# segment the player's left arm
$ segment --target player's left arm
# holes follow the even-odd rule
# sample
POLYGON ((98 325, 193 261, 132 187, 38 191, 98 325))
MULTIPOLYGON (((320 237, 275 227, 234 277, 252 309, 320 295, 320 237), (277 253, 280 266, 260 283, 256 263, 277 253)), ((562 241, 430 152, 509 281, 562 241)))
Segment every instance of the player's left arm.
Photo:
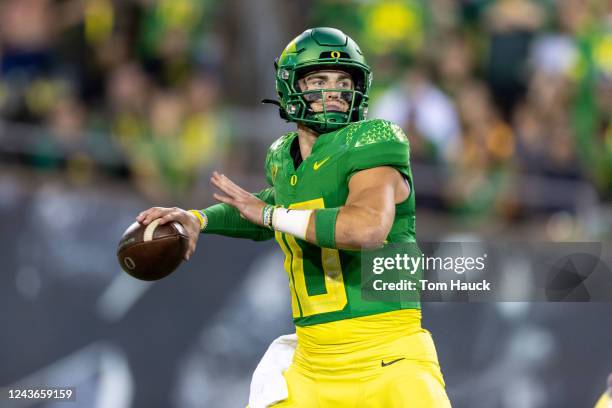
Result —
MULTIPOLYGON (((318 210, 293 210, 281 208, 274 209, 274 215, 269 226, 317 245, 345 249, 356 249, 378 247, 382 246, 391 228, 395 215, 395 204, 403 201, 410 195, 410 187, 402 175, 394 167, 383 166, 357 171, 349 180, 349 193, 345 205, 339 208, 318 210)), ((234 183, 224 175, 215 172, 210 182, 225 194, 215 193, 214 198, 236 208, 244 218, 258 225, 265 225, 265 213, 266 203, 260 200, 234 183)))
MULTIPOLYGON (((393 167, 381 166, 356 172, 349 181, 349 193, 345 205, 338 209, 334 235, 336 248, 347 249, 377 248, 383 245, 391 229, 395 216, 395 205, 407 199, 410 193, 410 186, 404 177, 393 167)), ((317 227, 316 222, 322 218, 313 216, 310 220, 306 236, 308 242, 317 243, 317 227)))

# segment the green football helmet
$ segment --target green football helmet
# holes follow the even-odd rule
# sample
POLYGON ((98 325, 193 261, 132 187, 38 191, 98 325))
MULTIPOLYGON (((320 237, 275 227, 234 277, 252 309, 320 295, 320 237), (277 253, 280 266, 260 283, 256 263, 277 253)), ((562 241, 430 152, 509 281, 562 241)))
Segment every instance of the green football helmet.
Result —
POLYGON ((349 37, 338 29, 323 27, 306 30, 290 42, 275 62, 276 74, 276 87, 281 117, 290 122, 302 123, 318 133, 327 133, 338 129, 350 123, 366 119, 368 104, 368 94, 372 79, 372 73, 358 45, 349 37), (297 81, 309 73, 324 69, 339 70, 350 74, 354 83, 354 89, 329 89, 301 91, 297 81), (349 105, 348 112, 328 111, 324 103, 322 112, 314 112, 310 106, 313 101, 325 99, 325 92, 337 92, 349 105))

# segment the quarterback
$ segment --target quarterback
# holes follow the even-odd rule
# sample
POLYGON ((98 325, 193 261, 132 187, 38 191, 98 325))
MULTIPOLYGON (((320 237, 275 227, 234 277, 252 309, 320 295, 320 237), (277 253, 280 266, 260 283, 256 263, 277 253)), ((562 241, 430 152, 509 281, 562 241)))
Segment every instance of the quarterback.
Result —
POLYGON ((258 240, 275 238, 284 254, 291 296, 292 314, 296 327, 297 345, 287 369, 282 374, 286 383, 287 397, 271 406, 277 407, 450 408, 431 334, 421 327, 420 302, 368 302, 361 299, 360 250, 381 247, 390 243, 415 242, 415 201, 407 138, 398 125, 382 120, 366 120, 372 73, 358 45, 341 31, 331 28, 308 29, 290 42, 276 61, 276 86, 281 117, 297 124, 297 131, 283 135, 270 146, 265 161, 265 174, 269 187, 255 194, 246 191, 222 174, 215 172, 210 182, 220 191, 213 196, 221 203, 202 210, 154 207, 141 213, 136 219, 145 225, 160 217, 162 223, 174 220, 181 222, 189 232, 190 242, 186 257, 193 255, 200 232, 258 240))

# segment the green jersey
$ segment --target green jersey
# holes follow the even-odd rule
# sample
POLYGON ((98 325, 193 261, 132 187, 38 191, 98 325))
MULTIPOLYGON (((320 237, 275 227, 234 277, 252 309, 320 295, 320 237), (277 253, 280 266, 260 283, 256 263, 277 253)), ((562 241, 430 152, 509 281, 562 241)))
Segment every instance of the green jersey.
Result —
MULTIPOLYGON (((266 158, 266 177, 274 192, 274 203, 286 208, 305 209, 331 208, 343 206, 347 200, 349 180, 358 171, 381 166, 389 166, 398 170, 409 181, 411 193, 408 199, 396 206, 395 219, 386 241, 390 243, 415 242, 415 203, 411 169, 409 163, 409 146, 407 138, 401 128, 390 122, 376 119, 353 123, 333 132, 320 135, 314 144, 310 155, 296 169, 291 152, 292 143, 297 143, 297 132, 292 132, 284 135, 271 145, 266 158)), ((294 323, 299 326, 304 326, 409 308, 420 308, 419 302, 381 302, 363 301, 361 297, 361 253, 357 251, 322 248, 287 234, 276 232, 275 237, 286 257, 284 266, 289 276, 294 323)))

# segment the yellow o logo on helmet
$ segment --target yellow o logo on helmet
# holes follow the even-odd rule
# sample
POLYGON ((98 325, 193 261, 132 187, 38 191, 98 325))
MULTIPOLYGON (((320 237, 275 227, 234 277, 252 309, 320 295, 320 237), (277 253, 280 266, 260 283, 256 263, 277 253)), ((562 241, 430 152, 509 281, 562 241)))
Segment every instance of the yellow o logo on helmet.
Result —
POLYGON ((332 51, 331 53, 331 57, 334 58, 340 58, 341 55, 339 51, 332 51))

